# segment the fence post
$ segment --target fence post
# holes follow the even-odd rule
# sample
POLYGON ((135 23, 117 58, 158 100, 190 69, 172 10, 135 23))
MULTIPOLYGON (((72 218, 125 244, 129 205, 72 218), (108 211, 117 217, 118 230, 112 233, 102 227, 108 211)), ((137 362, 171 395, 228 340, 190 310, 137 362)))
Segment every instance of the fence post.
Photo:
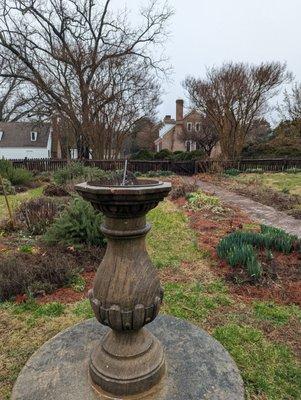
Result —
POLYGON ((194 160, 194 174, 197 174, 198 172, 198 161, 196 160, 194 160))

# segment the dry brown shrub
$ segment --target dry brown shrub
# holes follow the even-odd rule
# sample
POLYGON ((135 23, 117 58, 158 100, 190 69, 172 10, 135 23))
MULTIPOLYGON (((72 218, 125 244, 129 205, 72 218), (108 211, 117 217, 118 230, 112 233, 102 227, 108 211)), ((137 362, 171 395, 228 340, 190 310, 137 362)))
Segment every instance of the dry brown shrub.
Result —
POLYGON ((185 178, 177 177, 171 179, 172 185, 172 189, 169 195, 169 199, 175 200, 182 197, 185 197, 190 193, 194 192, 198 190, 197 181, 190 178, 185 178))

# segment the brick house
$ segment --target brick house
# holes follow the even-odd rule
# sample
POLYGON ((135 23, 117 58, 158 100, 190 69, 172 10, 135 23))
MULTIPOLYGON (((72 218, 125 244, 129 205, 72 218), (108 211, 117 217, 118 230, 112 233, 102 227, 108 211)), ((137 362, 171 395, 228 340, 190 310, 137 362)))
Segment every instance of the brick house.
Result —
POLYGON ((155 140, 159 137, 159 133, 160 125, 154 122, 150 119, 146 117, 142 117, 136 122, 130 135, 128 135, 126 139, 124 144, 123 155, 127 157, 128 156, 142 150, 147 150, 152 152, 155 151, 155 140))
POLYGON ((159 132, 159 138, 155 140, 155 145, 157 153, 158 152, 163 149, 167 149, 171 151, 191 151, 196 150, 196 144, 194 141, 185 139, 185 134, 200 131, 201 125, 201 115, 197 111, 193 110, 184 116, 184 101, 180 99, 176 101, 176 119, 172 119, 170 114, 164 118, 163 123, 159 132))

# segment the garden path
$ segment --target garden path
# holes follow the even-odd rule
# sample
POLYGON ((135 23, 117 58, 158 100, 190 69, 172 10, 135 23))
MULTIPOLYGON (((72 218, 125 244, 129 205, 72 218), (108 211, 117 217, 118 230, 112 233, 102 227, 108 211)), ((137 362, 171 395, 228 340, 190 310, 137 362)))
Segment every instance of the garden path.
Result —
POLYGON ((251 217, 266 225, 269 225, 280 228, 290 234, 296 235, 301 239, 301 221, 290 216, 283 212, 275 210, 273 207, 264 205, 249 198, 229 191, 217 185, 207 182, 199 180, 197 183, 200 188, 205 191, 215 195, 220 198, 224 203, 238 207, 251 217))

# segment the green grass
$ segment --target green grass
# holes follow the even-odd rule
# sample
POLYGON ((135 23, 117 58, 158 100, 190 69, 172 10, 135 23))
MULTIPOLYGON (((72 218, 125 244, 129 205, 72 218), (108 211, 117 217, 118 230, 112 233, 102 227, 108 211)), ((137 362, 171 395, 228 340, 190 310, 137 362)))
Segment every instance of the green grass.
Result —
POLYGON ((184 213, 177 209, 173 203, 167 201, 162 203, 148 214, 148 220, 152 225, 152 229, 147 238, 148 250, 154 264, 157 268, 172 267, 178 267, 183 262, 194 262, 205 257, 205 253, 199 250, 198 251, 195 232, 189 228, 187 218, 184 213))
POLYGON ((249 182, 253 179, 259 180, 262 184, 277 190, 287 192, 287 191, 291 194, 296 194, 301 196, 301 171, 296 173, 274 173, 252 174, 254 173, 246 174, 242 174, 234 178, 239 182, 249 182))
POLYGON ((241 372, 246 385, 247 399, 255 398, 253 396, 263 396, 262 398, 270 400, 287 400, 300 399, 301 393, 301 367, 295 359, 292 353, 288 347, 284 345, 270 342, 266 339, 261 331, 250 326, 243 326, 235 324, 229 324, 215 328, 214 337, 224 345, 230 353, 236 362, 241 372))
POLYGON ((89 300, 85 300, 78 302, 73 306, 72 311, 72 312, 76 317, 81 318, 84 320, 86 319, 93 318, 94 316, 89 300))
POLYGON ((219 283, 214 283, 207 285, 193 284, 195 285, 175 283, 167 283, 164 287, 165 292, 164 295, 164 312, 165 312, 179 318, 186 319, 195 322, 199 322, 208 316, 208 313, 217 309, 223 306, 227 306, 231 304, 231 298, 224 292, 219 290, 219 283))
MULTIPOLYGON (((40 197, 41 196, 43 191, 43 187, 39 187, 37 188, 28 190, 28 191, 20 193, 18 193, 14 195, 9 195, 8 197, 12 210, 13 210, 19 206, 22 201, 40 197)), ((7 207, 6 206, 5 199, 3 195, 0 195, 0 219, 6 218, 8 215, 7 207)))
POLYGON ((286 306, 278 305, 272 302, 262 302, 258 301, 253 303, 253 310, 255 317, 261 320, 269 321, 276 325, 284 325, 288 323, 291 318, 295 317, 301 319, 301 309, 297 306, 286 306))

